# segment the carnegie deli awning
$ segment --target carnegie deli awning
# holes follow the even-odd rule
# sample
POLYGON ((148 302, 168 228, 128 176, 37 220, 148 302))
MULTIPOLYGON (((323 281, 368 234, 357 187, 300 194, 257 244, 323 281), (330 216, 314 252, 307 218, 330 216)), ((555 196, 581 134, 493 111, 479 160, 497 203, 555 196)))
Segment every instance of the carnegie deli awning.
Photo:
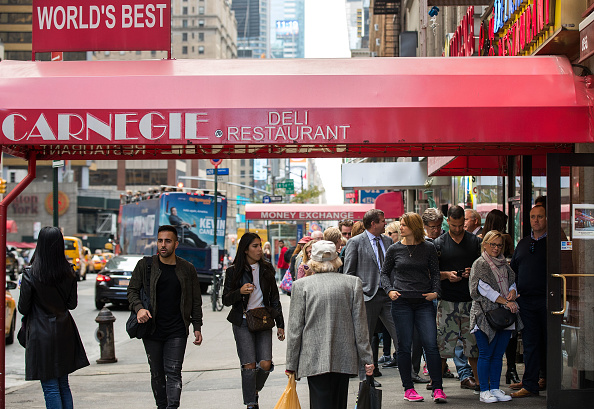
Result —
POLYGON ((251 220, 308 221, 337 220, 349 219, 354 220, 361 220, 367 211, 374 208, 374 204, 354 204, 332 205, 308 204, 245 204, 245 215, 246 219, 251 220))
POLYGON ((573 75, 570 62, 563 57, 391 58, 333 60, 172 60, 144 61, 0 62, 0 143, 4 151, 21 157, 33 150, 39 159, 123 159, 199 157, 224 158, 252 157, 413 156, 508 155, 570 151, 574 143, 592 143, 589 91, 583 79, 573 75))

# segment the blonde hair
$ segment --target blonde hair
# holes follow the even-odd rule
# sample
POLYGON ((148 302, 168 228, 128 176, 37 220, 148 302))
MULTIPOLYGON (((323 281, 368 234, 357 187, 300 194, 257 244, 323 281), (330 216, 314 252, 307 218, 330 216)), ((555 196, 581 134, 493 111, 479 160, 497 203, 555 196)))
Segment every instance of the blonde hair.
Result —
POLYGON ((400 222, 404 222, 406 226, 412 230, 414 239, 418 242, 425 242, 425 232, 423 222, 423 220, 419 214, 412 212, 408 212, 400 217, 400 222))
POLYGON ((401 221, 394 221, 385 226, 385 231, 386 231, 390 230, 399 234, 400 222, 401 221))
POLYGON ((310 241, 306 243, 303 247, 302 252, 303 253, 302 262, 303 264, 307 264, 310 259, 309 258, 307 254, 307 249, 311 247, 315 242, 314 240, 310 240, 310 241))
POLYGON ((335 244, 341 244, 342 234, 340 231, 337 227, 328 227, 324 232, 324 236, 323 238, 324 240, 333 242, 335 244))
POLYGON ((338 270, 343 264, 339 256, 331 261, 318 262, 310 259, 307 264, 312 272, 310 275, 316 273, 333 272, 337 272, 338 270))
POLYGON ((496 230, 492 230, 488 232, 487 232, 483 239, 482 243, 481 244, 481 251, 484 252, 485 250, 485 245, 489 243, 498 238, 501 238, 503 246, 501 250, 501 254, 504 254, 506 241, 502 233, 496 230))

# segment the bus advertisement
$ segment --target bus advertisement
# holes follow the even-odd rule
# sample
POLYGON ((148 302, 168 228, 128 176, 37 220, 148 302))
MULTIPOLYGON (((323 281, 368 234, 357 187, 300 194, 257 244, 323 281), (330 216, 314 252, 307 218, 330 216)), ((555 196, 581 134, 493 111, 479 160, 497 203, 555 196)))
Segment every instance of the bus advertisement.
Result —
MULTIPOLYGON (((177 192, 162 193, 160 198, 143 200, 121 206, 120 241, 123 254, 133 254, 152 255, 157 253, 157 232, 160 225, 170 224, 174 226, 178 233, 179 244, 176 254, 192 263, 196 267, 203 291, 212 281, 210 245, 214 244, 214 195, 200 195, 177 192)), ((221 260, 224 254, 224 248, 226 231, 227 199, 219 196, 217 212, 217 243, 221 260)))

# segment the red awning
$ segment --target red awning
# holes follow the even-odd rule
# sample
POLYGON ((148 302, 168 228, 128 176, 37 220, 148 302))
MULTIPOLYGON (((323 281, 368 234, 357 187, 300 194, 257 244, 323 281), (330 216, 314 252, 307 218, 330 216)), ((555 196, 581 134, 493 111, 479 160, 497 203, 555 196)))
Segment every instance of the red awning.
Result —
POLYGON ((36 243, 16 242, 11 241, 7 241, 6 244, 9 247, 22 248, 27 249, 31 249, 36 248, 36 243))
POLYGON ((413 58, 250 60, 73 61, 67 62, 0 61, 0 143, 5 151, 24 157, 28 150, 37 150, 39 159, 60 158, 128 159, 186 157, 237 158, 241 157, 422 156, 488 155, 545 153, 571 150, 572 143, 592 143, 589 92, 582 77, 574 77, 570 63, 565 57, 413 58))
MULTIPOLYGON (((450 156, 446 157, 428 157, 428 176, 507 176, 507 156, 450 156)), ((542 176, 546 175, 546 155, 532 155, 532 172, 533 176, 542 176)))
POLYGON ((351 219, 352 220, 361 220, 366 212, 375 206, 372 204, 354 204, 332 205, 310 204, 245 204, 245 215, 248 220, 310 221, 335 220, 351 219))

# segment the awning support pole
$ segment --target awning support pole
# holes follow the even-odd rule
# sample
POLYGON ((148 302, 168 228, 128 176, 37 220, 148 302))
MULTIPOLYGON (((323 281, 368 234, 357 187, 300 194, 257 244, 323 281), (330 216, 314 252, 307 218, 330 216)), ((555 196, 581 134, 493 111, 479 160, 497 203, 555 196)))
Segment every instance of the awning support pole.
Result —
MULTIPOLYGON (((11 202, 35 179, 36 173, 36 154, 30 152, 28 164, 28 175, 9 193, 8 193, 0 203, 0 271, 6 271, 6 233, 7 209, 11 202)), ((5 337, 1 335, 0 346, 0 409, 5 409, 5 394, 6 390, 5 383, 5 373, 6 366, 5 357, 5 337)), ((5 302, 0 302, 0 328, 5 329, 5 302)), ((6 274, 0 274, 0 286, 6 289, 6 274)))

